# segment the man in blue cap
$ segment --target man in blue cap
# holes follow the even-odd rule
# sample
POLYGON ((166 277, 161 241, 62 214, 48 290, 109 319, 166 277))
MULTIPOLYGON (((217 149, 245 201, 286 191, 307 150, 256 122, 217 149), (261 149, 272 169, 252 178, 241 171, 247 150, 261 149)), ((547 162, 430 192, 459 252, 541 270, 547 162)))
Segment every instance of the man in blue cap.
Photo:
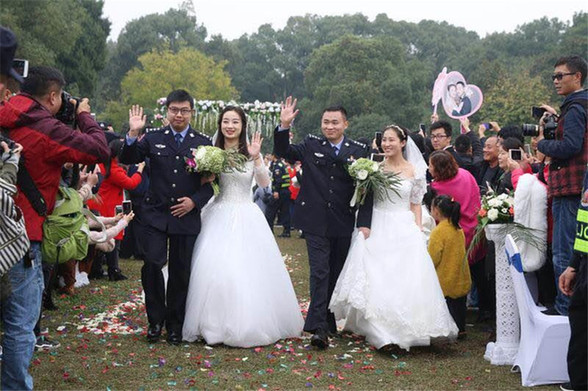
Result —
POLYGON ((23 82, 22 76, 13 68, 13 62, 15 53, 17 46, 16 38, 13 32, 1 26, 0 27, 0 100, 4 100, 7 90, 7 86, 11 79, 19 83, 23 82))

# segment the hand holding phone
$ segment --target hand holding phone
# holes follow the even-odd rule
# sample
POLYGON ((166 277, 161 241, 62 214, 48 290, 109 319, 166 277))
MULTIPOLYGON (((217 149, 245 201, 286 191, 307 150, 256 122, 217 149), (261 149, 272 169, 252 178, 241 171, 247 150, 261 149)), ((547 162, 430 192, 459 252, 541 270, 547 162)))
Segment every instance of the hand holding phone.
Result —
POLYGON ((126 215, 130 214, 132 211, 132 201, 128 200, 126 200, 122 202, 122 213, 126 215))
POLYGON ((383 133, 379 131, 378 131, 376 132, 375 133, 375 141, 377 148, 379 152, 382 152, 382 141, 383 133))
POLYGON ((377 162, 382 162, 384 159, 384 155, 380 154, 378 154, 372 153, 370 157, 371 160, 377 162))
POLYGON ((519 149, 509 149, 509 158, 515 161, 521 161, 522 159, 522 151, 519 149))
POLYGON ((540 119, 547 110, 545 108, 541 107, 533 106, 532 109, 532 117, 539 119, 540 119))

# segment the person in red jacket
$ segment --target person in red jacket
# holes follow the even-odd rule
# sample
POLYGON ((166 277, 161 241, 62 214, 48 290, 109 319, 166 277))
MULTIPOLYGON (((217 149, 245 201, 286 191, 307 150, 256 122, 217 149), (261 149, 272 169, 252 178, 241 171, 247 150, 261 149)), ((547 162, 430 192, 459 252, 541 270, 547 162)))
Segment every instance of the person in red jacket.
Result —
MULTIPOLYGON (((113 217, 117 214, 115 211, 116 206, 121 205, 124 199, 124 190, 133 190, 142 182, 142 173, 145 166, 144 162, 139 163, 137 172, 130 177, 127 174, 126 170, 119 165, 118 160, 118 156, 121 150, 124 141, 120 139, 115 139, 109 143, 111 160, 106 164, 100 164, 99 168, 103 175, 103 180, 100 186, 96 199, 88 201, 88 205, 91 210, 96 210, 104 217, 113 217)), ((114 250, 106 254, 109 280, 113 281, 124 280, 128 278, 122 274, 119 268, 119 257, 120 245, 125 231, 121 231, 115 238, 116 245, 114 250)))
POLYGON ((9 271, 9 278, 12 289, 10 295, 2 300, 2 316, 4 335, 2 343, 3 353, 0 389, 33 389, 33 381, 28 369, 36 341, 34 327, 39 317, 43 287, 42 259, 41 252, 42 226, 46 216, 53 211, 60 180, 62 166, 67 162, 90 164, 108 160, 109 152, 104 134, 92 116, 88 99, 82 99, 76 108, 79 131, 72 129, 54 117, 62 106, 62 94, 65 81, 60 71, 47 67, 31 67, 22 87, 22 92, 0 105, 0 126, 6 130, 10 138, 23 146, 21 160, 40 196, 35 197, 25 192, 19 179, 19 191, 14 203, 22 210, 31 247, 27 255, 9 271), (32 204, 29 196, 34 200, 44 200, 32 204))

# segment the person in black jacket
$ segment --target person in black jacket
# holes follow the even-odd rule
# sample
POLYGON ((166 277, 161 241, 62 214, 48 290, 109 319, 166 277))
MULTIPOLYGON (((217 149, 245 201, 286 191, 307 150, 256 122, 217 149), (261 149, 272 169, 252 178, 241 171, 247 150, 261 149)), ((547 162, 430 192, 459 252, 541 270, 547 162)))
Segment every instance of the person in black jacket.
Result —
POLYGON ((500 182, 500 178, 503 176, 504 172, 500 167, 498 161, 498 156, 501 148, 499 143, 499 139, 495 134, 487 138, 484 144, 483 151, 483 157, 484 161, 481 163, 479 173, 476 178, 478 185, 480 188, 480 194, 484 195, 489 189, 496 190, 500 182))
MULTIPOLYGON (((309 135, 299 144, 289 144, 289 129, 298 112, 295 101, 289 96, 281 110, 280 123, 274 134, 274 154, 292 161, 301 161, 304 174, 304 182, 295 204, 294 225, 304 232, 307 246, 310 266, 310 290, 311 300, 305 324, 304 330, 313 334, 310 344, 322 350, 328 346, 328 333, 336 333, 335 317, 328 307, 334 287, 345 262, 351 241, 351 235, 354 229, 355 209, 350 204, 354 189, 354 182, 347 170, 347 166, 355 159, 367 157, 369 152, 368 146, 345 137, 345 131, 348 126, 346 110, 340 106, 329 107, 323 111, 321 122, 322 136, 309 135)), ((359 209, 356 225, 366 238, 369 237, 373 199, 369 194, 366 201, 359 209)))

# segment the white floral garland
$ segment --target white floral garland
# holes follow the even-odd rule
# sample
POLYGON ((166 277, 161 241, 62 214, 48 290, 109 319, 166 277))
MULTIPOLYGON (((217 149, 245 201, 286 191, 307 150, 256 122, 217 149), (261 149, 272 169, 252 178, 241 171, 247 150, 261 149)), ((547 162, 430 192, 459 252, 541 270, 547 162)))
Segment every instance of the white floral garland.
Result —
MULTIPOLYGON (((195 113, 192 124, 196 129, 210 135, 214 134, 217 129, 218 114, 227 106, 237 106, 242 108, 247 115, 248 131, 249 134, 259 131, 266 136, 270 136, 279 121, 280 115, 280 103, 274 102, 261 102, 258 100, 252 103, 238 103, 234 101, 210 100, 194 100, 195 113)), ((154 111, 154 120, 159 122, 159 126, 167 115, 166 98, 162 97, 157 100, 158 107, 154 111)))

